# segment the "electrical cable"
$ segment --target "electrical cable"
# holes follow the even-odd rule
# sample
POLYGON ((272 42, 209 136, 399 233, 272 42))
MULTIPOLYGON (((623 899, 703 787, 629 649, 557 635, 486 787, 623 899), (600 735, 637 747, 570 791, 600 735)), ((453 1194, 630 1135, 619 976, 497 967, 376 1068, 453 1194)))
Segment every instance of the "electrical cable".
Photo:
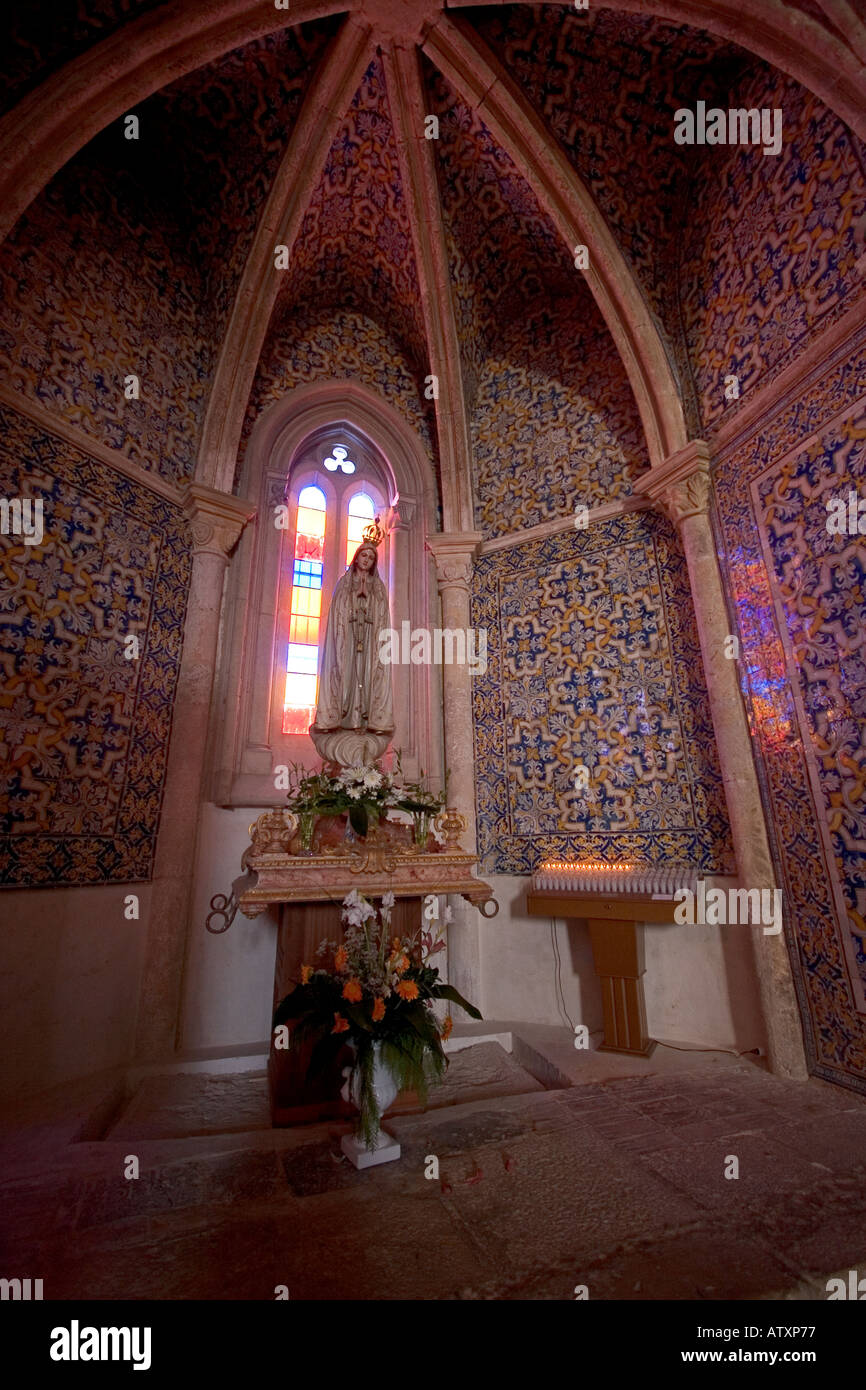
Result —
POLYGON ((555 984, 557 995, 557 1005, 560 1012, 567 1020, 572 1033, 575 1033, 575 1025, 569 1015, 566 1006, 561 977, 562 965, 556 934, 556 920, 551 917, 550 922, 551 940, 555 964, 555 984))
MULTIPOLYGON (((575 1026, 567 1010, 562 983, 562 962, 556 934, 556 919, 551 916, 550 923, 551 941, 555 964, 555 984, 558 1011, 565 1017, 573 1034, 575 1026)), ((684 1052, 725 1054, 734 1056, 738 1058, 749 1055, 763 1056, 762 1052, 755 1048, 742 1051, 720 1048, 684 1047, 656 1040, 656 1046, 684 1052)), ((603 1033, 603 1029, 590 1031, 590 1037, 603 1033)))
POLYGON ((741 1057, 748 1055, 756 1055, 760 1057, 764 1055, 759 1049, 755 1048, 742 1051, 736 1051, 732 1049, 693 1047, 684 1047, 656 1040, 657 1046, 685 1052, 706 1053, 716 1053, 741 1057))

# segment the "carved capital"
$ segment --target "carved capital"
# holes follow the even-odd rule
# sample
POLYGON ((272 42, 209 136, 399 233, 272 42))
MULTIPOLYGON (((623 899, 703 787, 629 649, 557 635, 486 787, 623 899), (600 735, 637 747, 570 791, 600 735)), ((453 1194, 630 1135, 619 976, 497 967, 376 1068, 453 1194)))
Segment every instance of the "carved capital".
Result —
POLYGON ((461 532, 457 533, 439 533, 429 537, 427 541, 427 547, 434 557, 440 594, 452 588, 462 589, 468 593, 472 575, 472 561, 483 538, 482 532, 461 532))
POLYGON ((273 508, 287 504, 290 490, 289 481, 285 474, 279 475, 268 475, 267 486, 268 507, 273 508))
POLYGON ((686 477, 670 484, 659 497, 659 503, 677 528, 687 517, 698 514, 706 514, 708 510, 710 481, 708 469, 704 467, 686 477))
POLYGON ((393 529, 406 530, 410 528, 417 506, 416 498, 400 497, 394 506, 393 529))
POLYGON ((703 440, 693 440, 685 448, 650 470, 641 481, 640 490, 664 511, 677 528, 689 517, 696 515, 707 515, 710 491, 710 457, 708 445, 703 440))
POLYGON ((449 587, 459 587, 468 589, 472 575, 472 557, 468 555, 451 556, 446 559, 438 557, 436 561, 437 575, 440 590, 449 587))
POLYGON ((226 560, 236 544, 246 523, 255 515, 256 505, 244 499, 240 499, 202 484, 192 482, 183 490, 182 501, 184 511, 190 523, 194 554, 214 554, 226 560))

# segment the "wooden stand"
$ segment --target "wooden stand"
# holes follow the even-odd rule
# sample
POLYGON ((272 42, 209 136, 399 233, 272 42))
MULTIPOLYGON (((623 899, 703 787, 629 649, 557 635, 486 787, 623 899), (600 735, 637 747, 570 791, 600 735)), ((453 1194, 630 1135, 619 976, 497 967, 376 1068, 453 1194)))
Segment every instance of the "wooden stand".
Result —
POLYGON ((656 1046, 647 1036, 645 1000, 642 979, 645 970, 643 928, 633 921, 588 919, 596 975, 601 982, 604 1019, 604 1040, 598 1049, 648 1056, 656 1046))
POLYGON ((541 891, 527 894, 527 909, 530 916, 586 920, 589 926, 595 973, 601 983, 604 1020, 604 1040, 598 1049, 648 1057, 656 1045, 647 1035, 645 999, 642 978, 645 972, 643 924, 649 922, 671 922, 673 899, 635 895, 619 898, 604 898, 567 892, 541 891))

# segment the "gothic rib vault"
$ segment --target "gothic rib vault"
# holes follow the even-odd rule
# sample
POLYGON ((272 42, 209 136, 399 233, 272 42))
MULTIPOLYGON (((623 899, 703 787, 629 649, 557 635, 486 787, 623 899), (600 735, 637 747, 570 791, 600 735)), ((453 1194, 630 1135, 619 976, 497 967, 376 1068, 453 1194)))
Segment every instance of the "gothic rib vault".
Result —
MULTIPOLYGON (((171 504, 190 484, 225 495, 237 489, 255 420, 292 389, 335 377, 356 380, 392 403, 426 449, 446 548, 460 535, 513 544, 516 532, 563 525, 576 501, 628 506, 653 493, 648 478, 707 437, 723 488, 724 543, 737 573, 752 523, 784 575, 789 556, 761 482, 763 438, 738 444, 736 430, 757 419, 754 388, 785 378, 805 396, 796 418, 818 432, 849 407, 845 384, 812 390, 813 344, 826 329, 841 355, 863 287, 863 148, 840 124, 864 131, 856 84, 862 80, 863 25, 847 2, 765 0, 747 23, 738 0, 622 0, 581 13, 566 5, 300 4, 289 10, 237 0, 204 5, 104 2, 88 27, 62 27, 40 49, 24 27, 7 51, 9 110, 0 124, 0 150, 9 156, 0 275, 7 311, 0 351, 13 391, 35 403, 40 426, 90 440, 104 463, 123 458, 171 504), (734 91, 745 105, 784 104, 792 143, 769 194, 747 161, 713 162, 671 143, 671 108, 700 99, 726 106, 734 91), (716 387, 733 360, 742 374, 745 401, 730 410, 716 387), (115 382, 140 363, 147 403, 119 401, 115 382), (124 117, 134 110, 144 138, 124 140, 124 117), (747 517, 743 489, 754 484, 756 501, 747 517), (587 269, 575 265, 575 246, 587 247, 587 269)), ((816 909, 807 883, 798 884, 802 941, 829 933, 813 971, 815 1017, 827 1005, 829 973, 840 975, 833 924, 843 893, 828 819, 824 852, 833 906, 816 909)), ((816 767, 804 769, 797 824, 778 818, 793 879, 798 842, 811 832, 819 776, 857 778, 831 728, 816 767)), ((861 1013, 845 1002, 820 1029, 821 1066, 862 1072, 861 1013)), ((744 642, 761 640, 743 681, 760 709, 763 653, 778 639, 747 610, 760 555, 728 607, 739 607, 744 642)), ((160 804, 155 785, 135 857, 121 844, 117 863, 148 866, 160 804)), ((164 696, 169 702, 183 618, 178 597, 163 609, 173 635, 164 696)), ((773 780, 778 749, 755 715, 751 734, 773 780)), ((846 906, 854 923, 864 900, 854 866, 846 906)), ((855 424, 845 442, 854 474, 859 458, 855 424)), ((153 520, 173 544, 177 516, 153 520)), ((41 439, 23 448, 52 453, 41 439)), ((828 459, 842 455, 828 434, 828 459)))
MULTIPOLYGON (((203 338, 193 434, 195 454, 180 469, 217 488, 230 488, 257 366, 279 322, 323 295, 361 312, 370 298, 396 328, 406 360, 423 381, 432 374, 440 386, 432 410, 416 387, 413 411, 436 445, 445 529, 472 526, 469 419, 478 351, 506 307, 497 285, 527 275, 528 289, 595 303, 583 312, 601 317, 637 403, 648 464, 659 463, 700 432, 690 369, 670 291, 671 224, 680 216, 672 174, 659 182, 660 113, 675 74, 682 97, 708 62, 724 80, 759 54, 808 79, 849 115, 861 37, 855 19, 822 22, 807 4, 791 30, 792 7, 768 0, 761 19, 744 30, 735 4, 669 0, 648 5, 629 0, 585 15, 554 6, 446 10, 433 3, 368 0, 348 8, 319 3, 283 9, 224 0, 192 15, 186 6, 139 4, 132 18, 106 7, 103 41, 61 65, 62 41, 83 43, 83 34, 56 34, 58 52, 36 53, 26 34, 12 34, 9 89, 22 94, 0 125, 0 150, 15 152, 5 203, 13 220, 57 165, 132 105, 157 124, 163 145, 144 174, 155 190, 171 173, 199 193, 213 171, 240 229, 230 245, 214 198, 190 241, 213 306, 203 338), (494 245, 478 242, 470 204, 483 184, 485 159, 507 174, 494 245), (458 262, 487 266, 486 305, 460 303, 458 262), (641 158, 623 158, 610 136, 617 127, 639 141, 641 158), (261 107, 244 111, 239 83, 251 77, 261 86, 261 107), (274 275, 274 247, 288 245, 292 271, 274 275), (588 247, 589 269, 578 272, 571 261, 575 245, 588 247), (440 139, 430 141, 426 117, 439 113, 440 139), (219 143, 230 130, 234 151, 224 154, 219 143)), ((507 306, 525 308, 528 292, 507 306)))

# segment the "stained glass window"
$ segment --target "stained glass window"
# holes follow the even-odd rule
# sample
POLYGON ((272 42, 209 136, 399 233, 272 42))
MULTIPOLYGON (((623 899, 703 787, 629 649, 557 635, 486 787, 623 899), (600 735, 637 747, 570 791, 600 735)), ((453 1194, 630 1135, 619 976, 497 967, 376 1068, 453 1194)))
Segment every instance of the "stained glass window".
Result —
POLYGON ((362 491, 351 496, 348 506, 348 524, 346 565, 350 564, 363 537, 363 530, 375 517, 375 509, 373 499, 367 494, 362 491))
POLYGON ((318 650, 327 501, 322 490, 314 486, 307 486, 300 491, 294 549, 286 685, 282 728, 284 734, 306 734, 314 716, 317 699, 318 650))

